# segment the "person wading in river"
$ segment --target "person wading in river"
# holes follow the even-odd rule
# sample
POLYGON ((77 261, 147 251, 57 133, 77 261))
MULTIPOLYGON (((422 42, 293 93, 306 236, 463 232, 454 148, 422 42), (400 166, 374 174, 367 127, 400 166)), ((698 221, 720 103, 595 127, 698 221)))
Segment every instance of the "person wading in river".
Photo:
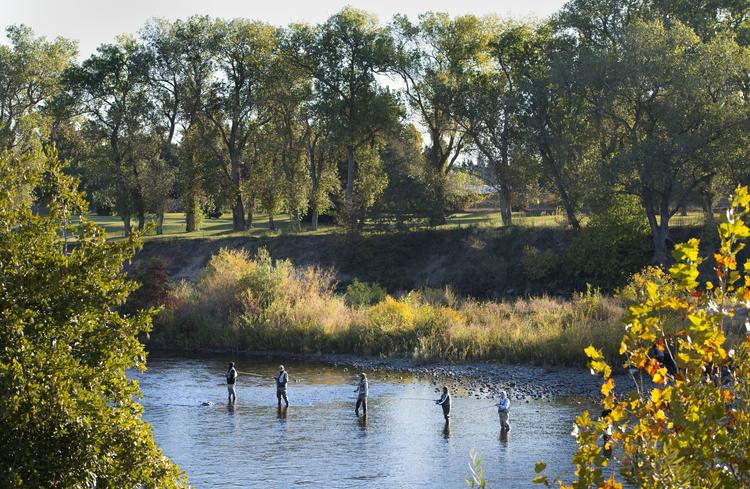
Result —
POLYGON ((228 400, 231 404, 236 401, 236 397, 235 386, 237 377, 237 373, 234 362, 230 362, 228 369, 226 373, 226 377, 228 392, 228 400))
POLYGON ((509 419, 509 414, 510 402, 508 397, 506 391, 502 390, 500 392, 500 400, 496 405, 498 408, 498 412, 501 426, 501 430, 508 431, 510 430, 509 419))
POLYGON ((355 413, 358 417, 360 405, 363 409, 363 415, 366 416, 367 412, 368 381, 365 373, 360 373, 360 380, 357 388, 355 391, 358 395, 356 402, 355 409, 355 413))
POLYGON ((443 393, 440 399, 436 400, 435 402, 442 407, 443 412, 446 423, 450 421, 451 402, 451 398, 447 387, 443 387, 443 393))
POLYGON ((285 407, 288 407, 289 405, 287 394, 288 374, 285 370, 283 365, 279 365, 279 373, 276 378, 277 398, 278 403, 278 407, 281 407, 281 403, 282 397, 285 402, 285 407))

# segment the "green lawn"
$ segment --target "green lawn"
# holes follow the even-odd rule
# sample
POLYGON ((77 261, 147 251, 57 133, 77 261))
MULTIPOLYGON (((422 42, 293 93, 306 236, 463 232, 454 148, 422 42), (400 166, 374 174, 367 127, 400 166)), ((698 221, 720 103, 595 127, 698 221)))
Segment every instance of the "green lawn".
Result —
MULTIPOLYGON (((251 230, 244 232, 233 232, 231 214, 227 213, 216 219, 204 218, 200 230, 190 233, 185 232, 185 217, 183 213, 168 213, 165 217, 163 236, 157 236, 155 232, 155 224, 148 234, 148 239, 201 238, 243 236, 267 237, 290 232, 290 220, 288 215, 275 215, 276 231, 270 231, 268 215, 257 215, 251 230)), ((499 211, 495 209, 473 209, 450 216, 445 224, 436 229, 452 229, 471 226, 480 227, 499 227, 501 223, 499 211)), ((520 213, 514 213, 514 225, 526 227, 554 227, 567 225, 563 215, 539 216, 528 216, 520 213)), ((116 216, 98 216, 91 213, 88 218, 104 228, 110 238, 120 238, 124 236, 122 220, 116 216)), ((699 212, 692 212, 685 216, 674 216, 670 224, 675 227, 697 226, 703 223, 703 215, 699 212)), ((302 235, 330 234, 339 231, 338 227, 330 225, 320 225, 318 231, 311 231, 307 225, 303 224, 302 235)), ((134 228, 137 221, 133 221, 134 228)), ((150 217, 149 222, 154 220, 150 217)))

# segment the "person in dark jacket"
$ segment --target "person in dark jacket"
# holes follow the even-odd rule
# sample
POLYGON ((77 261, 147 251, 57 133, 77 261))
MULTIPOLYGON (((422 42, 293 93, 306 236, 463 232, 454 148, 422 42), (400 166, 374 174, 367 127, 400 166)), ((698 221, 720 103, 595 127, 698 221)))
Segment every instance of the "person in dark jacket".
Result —
POLYGON ((360 380, 357 388, 355 391, 358 395, 356 402, 355 409, 355 413, 358 417, 360 405, 363 409, 363 415, 367 416, 367 399, 369 387, 367 378, 365 373, 360 373, 360 380))
POLYGON ((442 407, 443 412, 444 416, 446 422, 449 422, 450 418, 451 404, 451 398, 447 386, 443 388, 443 393, 440 399, 436 400, 435 402, 442 407))
POLYGON ((283 365, 279 365, 279 373, 276 379, 277 395, 278 407, 281 407, 281 400, 283 399, 285 403, 285 408, 289 405, 287 393, 288 375, 283 365))
POLYGON ((228 392, 228 400, 231 404, 236 401, 236 395, 235 386, 237 377, 237 373, 234 362, 230 362, 226 373, 226 377, 228 392))

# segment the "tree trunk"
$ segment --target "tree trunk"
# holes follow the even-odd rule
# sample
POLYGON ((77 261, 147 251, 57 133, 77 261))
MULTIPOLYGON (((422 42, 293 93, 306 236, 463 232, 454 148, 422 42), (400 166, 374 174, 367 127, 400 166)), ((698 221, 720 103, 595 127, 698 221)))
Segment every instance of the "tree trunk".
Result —
POLYGON ((196 231, 197 227, 197 221, 196 204, 194 196, 191 192, 190 194, 185 200, 186 227, 186 232, 190 233, 196 231))
POLYGON ((500 208, 500 212, 502 223, 504 227, 510 227, 512 224, 512 217, 511 198, 509 192, 505 186, 502 186, 498 193, 499 194, 500 208))
POLYGON ((241 192, 241 171, 239 157, 239 153, 235 151, 230 155, 231 159, 231 172, 233 188, 235 195, 232 207, 233 221, 233 231, 244 231, 246 228, 244 209, 241 192))
POLYGON ((157 217, 157 222, 156 233, 157 235, 161 235, 163 234, 164 226, 164 220, 165 214, 164 209, 160 209, 158 212, 157 217))
POLYGON ((576 214, 575 208, 568 193, 560 171, 557 164, 550 155, 546 152, 544 148, 541 148, 542 160, 548 168, 553 177, 553 180, 558 191, 558 195, 563 205, 569 224, 575 229, 580 229, 580 223, 576 214))
POLYGON ((124 226, 124 236, 128 237, 132 234, 131 221, 131 219, 130 212, 127 212, 122 215, 122 218, 124 226))
POLYGON ((269 212, 269 228, 271 231, 275 231, 276 229, 274 218, 274 216, 272 212, 269 212))
POLYGON ((318 229, 319 214, 318 209, 317 202, 313 201, 311 208, 311 229, 314 231, 318 229))
POLYGON ((247 216, 247 220, 246 225, 247 229, 252 229, 254 222, 254 215, 256 204, 255 199, 251 198, 248 202, 247 216))
POLYGON ((714 220, 713 195, 710 189, 710 185, 707 185, 702 194, 702 206, 704 214, 704 225, 707 227, 713 226, 715 221, 714 220))
POLYGON ((292 213, 291 218, 291 223, 292 221, 294 231, 299 232, 301 229, 301 223, 300 216, 299 212, 296 211, 292 213))
POLYGON ((652 260, 654 264, 662 265, 666 264, 668 260, 667 245, 669 219, 670 219, 668 204, 661 203, 659 210, 659 220, 657 220, 657 214, 655 209, 653 196, 647 190, 642 197, 648 220, 651 231, 654 248, 654 252, 652 260))
POLYGON ((145 211, 143 208, 139 208, 137 212, 138 218, 138 230, 141 231, 144 229, 145 225, 145 211))
MULTIPOLYGON (((354 148, 350 144, 347 148, 347 177, 346 194, 346 198, 347 206, 351 208, 352 202, 353 191, 354 175, 354 148)), ((349 209, 350 213, 352 209, 349 209)))

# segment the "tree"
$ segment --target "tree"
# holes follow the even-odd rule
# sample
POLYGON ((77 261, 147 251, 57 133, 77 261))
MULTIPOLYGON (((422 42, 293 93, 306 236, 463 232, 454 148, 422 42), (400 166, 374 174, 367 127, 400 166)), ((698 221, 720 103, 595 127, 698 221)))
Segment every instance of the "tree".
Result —
MULTIPOLYGON (((390 91, 378 85, 376 75, 384 73, 389 65, 391 54, 387 38, 375 18, 361 11, 348 7, 328 19, 325 23, 314 28, 306 25, 292 26, 285 39, 284 53, 292 63, 298 66, 311 76, 314 81, 315 108, 323 114, 334 140, 343 148, 346 155, 344 216, 354 212, 354 200, 369 201, 365 196, 361 199, 354 196, 357 165, 356 155, 359 150, 361 154, 373 155, 364 147, 372 145, 373 141, 396 124, 400 111, 396 98, 390 91)), ((360 180, 361 184, 370 180, 365 178, 360 180)), ((371 189, 362 189, 369 194, 371 189)), ((344 217, 348 221, 355 218, 344 217)))
POLYGON ((628 26, 617 49, 599 52, 596 62, 605 69, 599 82, 607 89, 607 100, 601 104, 606 131, 615 136, 617 150, 604 157, 610 177, 615 187, 640 198, 647 215, 654 244, 654 262, 666 263, 670 218, 684 206, 691 195, 711 180, 721 168, 714 161, 716 156, 731 151, 748 152, 738 137, 750 119, 744 89, 750 64, 749 52, 725 35, 705 43, 690 29, 679 23, 666 26, 660 21, 634 23, 628 26))
POLYGON ((461 104, 459 110, 461 124, 481 156, 473 172, 482 176, 484 181, 496 189, 499 197, 501 218, 504 226, 512 225, 512 210, 515 197, 532 181, 538 176, 535 148, 526 129, 523 108, 525 94, 522 90, 521 68, 525 60, 529 39, 533 34, 532 28, 524 25, 498 25, 493 22, 491 27, 494 31, 488 47, 476 61, 477 69, 467 74, 462 85, 461 104))
MULTIPOLYGON (((600 151, 600 140, 595 118, 591 117, 592 102, 576 43, 564 33, 556 33, 552 25, 544 24, 536 28, 532 37, 516 39, 523 44, 518 49, 525 53, 524 62, 519 68, 521 92, 525 94, 523 107, 524 123, 544 169, 545 178, 549 180, 565 212, 569 224, 576 229, 580 228, 579 212, 587 191, 587 181, 600 151)), ((521 29, 514 32, 515 37, 525 32, 521 29)))
POLYGON ((75 191, 76 183, 64 174, 61 164, 31 153, 18 159, 0 158, 0 311, 0 449, 0 485, 4 487, 178 487, 187 486, 184 476, 156 447, 149 424, 141 419, 142 407, 134 400, 139 394, 137 383, 126 376, 129 369, 145 369, 145 351, 138 338, 150 330, 153 310, 139 312, 129 317, 117 312, 135 285, 124 278, 123 261, 131 257, 138 245, 138 240, 107 241, 104 231, 83 218, 73 227, 70 217, 84 215, 87 209, 82 196, 75 191), (46 214, 33 213, 33 201, 19 199, 24 186, 33 186, 34 194, 43 198, 46 214), (61 234, 72 231, 78 244, 66 253, 61 234))
MULTIPOLYGON (((591 346, 586 349, 592 370, 603 376, 601 391, 606 415, 594 421, 587 411, 577 418, 574 431, 579 447, 573 458, 577 478, 569 488, 621 487, 613 475, 605 481, 602 469, 610 463, 605 453, 617 446, 623 449, 622 467, 627 478, 639 486, 666 488, 742 488, 750 485, 750 460, 746 453, 750 440, 750 337, 747 318, 740 318, 750 297, 750 260, 740 265, 738 255, 745 247, 750 231, 746 223, 750 216, 750 198, 747 187, 738 187, 733 196, 727 218, 719 227, 720 251, 714 255, 716 281, 700 281, 699 268, 702 262, 697 238, 677 246, 674 253, 675 263, 666 274, 660 268, 651 274, 639 301, 629 308, 620 351, 627 359, 625 366, 636 371, 632 378, 636 392, 624 398, 616 395, 612 371, 600 351, 591 346), (644 387, 644 378, 653 382, 653 388, 644 387)), ((541 474, 535 481, 549 485, 547 477, 541 474)), ((537 472, 544 470, 544 464, 537 464, 537 472)))
POLYGON ((11 45, 0 45, 0 150, 22 152, 30 150, 29 146, 40 139, 35 135, 36 129, 43 128, 45 140, 49 135, 50 122, 44 114, 44 110, 61 91, 61 74, 73 61, 76 54, 76 44, 63 38, 48 42, 45 38, 35 38, 32 30, 28 26, 21 25, 7 27, 6 33, 11 45))
POLYGON ((320 155, 306 145, 312 144, 307 112, 312 98, 312 82, 308 74, 297 65, 290 62, 288 58, 281 56, 272 77, 266 110, 271 119, 269 135, 276 141, 276 155, 281 174, 280 183, 283 189, 284 199, 292 227, 296 231, 301 230, 301 216, 307 212, 309 200, 308 196, 310 188, 310 171, 318 171, 317 165, 308 165, 306 158, 316 158, 320 155))
POLYGON ((186 232, 192 232, 197 229, 200 220, 202 203, 211 196, 222 204, 225 200, 222 182, 223 171, 221 145, 218 131, 205 116, 203 111, 209 91, 211 78, 214 70, 214 61, 211 53, 212 37, 212 21, 206 16, 193 16, 185 21, 175 21, 171 32, 179 49, 180 63, 178 69, 181 76, 181 90, 174 90, 177 97, 182 93, 178 119, 181 124, 181 139, 178 152, 178 172, 177 191, 181 198, 186 217, 186 232))
POLYGON ((304 137, 306 153, 306 160, 309 166, 310 186, 309 196, 310 200, 309 205, 311 226, 311 230, 317 230, 320 213, 324 212, 333 207, 331 196, 337 187, 336 160, 337 156, 336 147, 325 121, 317 112, 314 107, 307 107, 304 111, 304 137))
POLYGON ((447 13, 428 13, 420 15, 418 25, 413 24, 404 16, 396 16, 391 26, 391 31, 396 53, 392 69, 402 80, 404 88, 403 92, 418 121, 425 127, 430 138, 429 146, 426 150, 426 160, 433 173, 436 213, 433 220, 437 224, 444 224, 446 215, 446 197, 445 193, 446 177, 455 166, 459 157, 469 141, 469 136, 460 120, 462 97, 465 93, 460 90, 467 76, 486 53, 489 40, 482 21, 474 16, 464 16, 451 19, 447 13))
POLYGON ((424 160, 422 136, 419 131, 412 123, 404 126, 399 133, 387 138, 384 146, 380 153, 380 157, 388 180, 387 186, 371 212, 374 218, 386 222, 394 221, 398 229, 404 228, 411 222, 419 222, 434 215, 433 202, 428 194, 428 181, 429 177, 425 174, 428 170, 424 160))
POLYGON ((219 134, 224 145, 232 191, 233 230, 240 231, 246 228, 243 198, 243 182, 246 171, 241 158, 250 139, 270 119, 261 117, 261 108, 265 103, 269 77, 275 66, 274 55, 277 44, 277 30, 267 24, 236 19, 229 21, 216 21, 212 35, 211 51, 219 70, 215 75, 203 109, 206 119, 212 123, 219 134))
POLYGON ((128 176, 133 173, 134 158, 130 151, 134 148, 132 138, 141 133, 149 125, 151 107, 147 91, 148 71, 148 59, 133 37, 122 36, 113 44, 104 44, 98 48, 97 52, 79 66, 73 66, 68 69, 65 76, 67 85, 80 105, 81 111, 87 115, 91 143, 96 149, 102 141, 108 148, 108 161, 111 165, 111 187, 115 191, 114 200, 117 209, 124 222, 126 236, 131 233, 130 218, 134 207, 138 205, 139 229, 143 226, 145 209, 140 188, 127 186, 128 176))

